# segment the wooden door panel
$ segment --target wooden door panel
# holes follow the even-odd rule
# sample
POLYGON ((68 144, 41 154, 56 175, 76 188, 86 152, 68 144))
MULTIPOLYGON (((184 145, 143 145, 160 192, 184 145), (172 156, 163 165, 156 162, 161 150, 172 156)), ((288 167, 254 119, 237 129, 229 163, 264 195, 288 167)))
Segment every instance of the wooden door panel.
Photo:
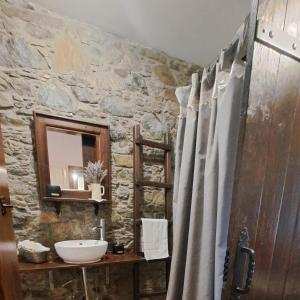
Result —
MULTIPOLYGON (((277 133, 278 138, 281 138, 282 144, 280 145, 287 153, 287 162, 283 167, 284 176, 278 184, 282 188, 282 192, 278 197, 277 219, 274 228, 275 237, 270 270, 269 271, 269 279, 267 287, 267 295, 268 299, 284 299, 285 280, 290 266, 290 257, 293 240, 294 231, 297 218, 297 210, 300 197, 300 188, 299 184, 300 174, 300 136, 299 132, 300 120, 299 101, 300 63, 287 57, 282 54, 281 59, 280 68, 281 74, 278 75, 278 88, 280 97, 278 99, 283 110, 282 114, 289 118, 284 124, 288 127, 284 129, 285 139, 277 133)), ((298 28, 300 20, 300 4, 298 0, 289 0, 287 4, 286 16, 284 29, 289 35, 300 38, 298 28)), ((281 160, 286 161, 281 155, 281 160)), ((278 154, 278 160, 280 160, 280 154, 278 154)))
POLYGON ((298 212, 296 224, 294 232, 293 243, 291 248, 290 257, 288 264, 287 271, 287 275, 285 279, 284 298, 286 300, 297 300, 299 299, 300 291, 299 276, 300 260, 300 206, 299 204, 297 213, 298 212))
MULTIPOLYGON (((290 183, 286 181, 288 162, 290 157, 291 147, 291 141, 295 133, 293 130, 298 99, 298 86, 300 79, 300 64, 294 60, 284 55, 281 55, 276 82, 276 92, 270 106, 271 124, 271 128, 268 141, 268 151, 266 173, 265 179, 263 185, 263 191, 261 204, 259 212, 255 248, 257 255, 257 270, 254 283, 260 289, 253 289, 253 299, 283 299, 279 292, 280 283, 275 289, 273 283, 269 289, 269 283, 272 277, 278 270, 274 268, 273 261, 277 259, 281 262, 284 258, 284 252, 274 252, 277 247, 278 230, 283 229, 279 227, 282 206, 286 206, 286 202, 292 200, 283 197, 285 185, 290 183), (275 257, 276 253, 280 257, 275 257)), ((293 14, 298 11, 296 6, 292 11, 286 9, 286 14, 284 30, 290 33, 293 18, 289 18, 289 12, 293 14)), ((284 241, 288 247, 291 241, 285 236, 284 241)), ((287 2, 289 8, 290 1, 287 2)), ((295 219, 289 221, 293 223, 295 219)), ((286 214, 284 216, 290 218, 286 214)), ((287 231, 282 234, 287 234, 287 231)), ((289 220, 285 219, 284 222, 289 220)))
MULTIPOLYGON (((267 47, 255 42, 254 47, 252 71, 248 104, 248 111, 244 133, 242 137, 242 144, 237 163, 237 168, 232 207, 230 230, 229 231, 229 242, 231 266, 227 285, 223 299, 229 299, 231 285, 234 265, 233 264, 237 242, 244 225, 248 227, 250 238, 250 247, 254 248, 256 239, 258 219, 262 198, 268 158, 269 140, 272 122, 271 108, 273 100, 275 96, 276 82, 280 59, 280 55, 276 52, 267 47)), ((263 18, 271 23, 275 12, 281 13, 281 18, 277 15, 277 22, 284 24, 284 2, 264 1, 259 2, 258 18, 263 18)), ((251 294, 245 297, 245 299, 251 299, 251 294)))
MULTIPOLYGON (((273 299, 283 299, 286 277, 290 269, 295 262, 293 258, 291 260, 291 254, 293 246, 293 242, 295 237, 295 229, 298 216, 298 210, 300 195, 300 188, 299 184, 300 172, 300 136, 296 133, 300 125, 300 118, 299 95, 298 97, 298 105, 294 125, 292 139, 290 147, 289 158, 284 186, 284 190, 282 195, 280 213, 277 229, 276 237, 276 241, 273 253, 272 268, 271 266, 268 288, 268 295, 273 295, 273 299)), ((300 266, 299 261, 298 263, 298 269, 300 266)))
MULTIPOLYGON (((249 294, 242 297, 242 299, 268 300, 291 299, 300 299, 299 281, 295 277, 300 268, 299 239, 296 235, 299 225, 299 210, 300 188, 299 182, 300 178, 300 120, 299 101, 300 63, 279 53, 264 45, 255 42, 248 111, 242 143, 242 149, 239 154, 234 192, 229 238, 230 260, 234 261, 236 245, 243 225, 247 225, 250 237, 250 246, 256 250, 256 269, 252 289, 249 294)), ((300 5, 300 0, 260 0, 258 15, 258 19, 266 21, 299 39, 300 5)), ((229 290, 231 284, 227 284, 223 299, 229 299, 229 290)), ((232 268, 230 269, 229 283, 232 279, 232 268)))
POLYGON ((297 104, 297 89, 293 82, 295 78, 299 80, 292 71, 290 76, 287 75, 290 70, 289 66, 292 67, 293 63, 287 61, 282 56, 277 81, 281 83, 277 88, 276 97, 271 109, 272 118, 270 134, 268 142, 268 154, 265 178, 263 185, 263 190, 259 212, 255 248, 257 255, 256 261, 257 267, 254 284, 261 286, 256 292, 254 288, 253 299, 266 299, 267 295, 270 297, 273 290, 268 290, 268 283, 271 272, 273 260, 279 221, 283 200, 289 200, 283 198, 288 160, 290 151, 290 142, 292 133, 295 111, 297 104))
MULTIPOLYGON (((16 247, 12 219, 12 214, 11 209, 7 209, 7 212, 5 216, 3 216, 0 211, 0 300, 17 300, 21 299, 20 284, 19 274, 17 260, 16 247)), ((10 205, 9 193, 7 179, 7 175, 5 167, 4 155, 3 150, 3 141, 0 126, 0 195, 6 196, 5 203, 10 205)))

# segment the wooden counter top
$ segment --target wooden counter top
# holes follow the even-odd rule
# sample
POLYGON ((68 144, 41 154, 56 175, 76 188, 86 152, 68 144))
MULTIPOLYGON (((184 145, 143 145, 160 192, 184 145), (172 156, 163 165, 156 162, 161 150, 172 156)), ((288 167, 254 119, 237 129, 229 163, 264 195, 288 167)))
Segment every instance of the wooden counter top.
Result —
POLYGON ((63 269, 74 268, 78 268, 83 266, 88 267, 94 267, 115 264, 136 263, 145 261, 145 258, 131 253, 124 253, 126 254, 119 255, 107 254, 104 259, 98 262, 87 264, 70 264, 63 262, 59 257, 52 262, 38 264, 22 262, 19 262, 19 272, 30 272, 48 270, 63 269))

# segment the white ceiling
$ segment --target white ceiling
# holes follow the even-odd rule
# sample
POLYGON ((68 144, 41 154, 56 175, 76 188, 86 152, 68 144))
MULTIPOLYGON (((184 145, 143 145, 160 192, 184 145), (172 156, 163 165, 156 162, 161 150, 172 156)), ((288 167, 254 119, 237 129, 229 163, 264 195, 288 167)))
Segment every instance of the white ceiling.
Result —
POLYGON ((33 2, 40 4, 49 9, 68 16, 97 26, 106 31, 139 43, 144 46, 156 48, 164 51, 170 55, 192 62, 202 65, 206 65, 212 62, 221 48, 225 47, 231 40, 234 34, 250 10, 250 4, 251 0, 33 0, 33 2))

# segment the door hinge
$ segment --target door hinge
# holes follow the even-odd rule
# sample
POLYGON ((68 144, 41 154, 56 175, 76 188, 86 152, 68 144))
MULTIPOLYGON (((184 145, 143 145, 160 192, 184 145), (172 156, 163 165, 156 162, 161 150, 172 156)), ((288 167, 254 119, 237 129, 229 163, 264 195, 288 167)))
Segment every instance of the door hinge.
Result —
POLYGON ((261 43, 272 48, 277 51, 298 61, 300 61, 300 41, 282 30, 282 29, 274 27, 274 25, 258 19, 257 23, 256 40, 261 43))
POLYGON ((1 212, 2 216, 5 216, 7 212, 7 208, 13 208, 13 205, 2 203, 5 201, 5 197, 4 196, 0 196, 0 204, 1 212))

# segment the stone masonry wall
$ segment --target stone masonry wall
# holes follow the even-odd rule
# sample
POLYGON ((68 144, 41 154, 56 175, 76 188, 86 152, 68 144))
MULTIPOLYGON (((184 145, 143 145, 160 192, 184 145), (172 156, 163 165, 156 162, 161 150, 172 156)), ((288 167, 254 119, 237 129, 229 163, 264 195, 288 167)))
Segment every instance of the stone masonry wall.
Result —
MULTIPOLYGON (((33 239, 53 248, 54 242, 65 239, 97 238, 91 230, 96 221, 92 206, 79 204, 63 205, 60 216, 56 215, 53 205, 39 202, 37 169, 32 128, 32 115, 34 111, 69 117, 81 120, 109 125, 111 130, 112 152, 112 205, 101 208, 100 215, 107 220, 107 236, 109 241, 121 241, 131 248, 133 235, 132 223, 133 203, 133 190, 132 129, 134 124, 140 123, 144 135, 152 139, 160 139, 165 131, 169 130, 174 138, 176 134, 176 125, 179 108, 174 94, 175 86, 189 84, 190 75, 199 67, 168 56, 162 52, 142 47, 101 31, 97 28, 80 22, 56 15, 44 9, 25 2, 7 2, 0 0, 0 115, 11 198, 14 205, 14 226, 17 240, 33 239)), ((54 277, 57 288, 55 296, 49 291, 46 272, 34 273, 22 277, 24 299, 66 299, 77 289, 82 290, 78 271, 55 271, 54 277), (69 279, 74 281, 62 287, 69 279)), ((94 269, 89 271, 91 293, 96 292, 104 299, 128 300, 132 299, 132 266, 122 266, 111 267, 111 282, 109 286, 104 286, 104 270, 94 269)), ((162 274, 158 269, 162 266, 147 267, 142 286, 149 290, 160 287, 162 274)), ((148 204, 149 213, 158 209, 162 205, 163 193, 154 189, 146 191, 145 200, 148 204)), ((161 179, 161 166, 145 167, 146 177, 161 179)))

